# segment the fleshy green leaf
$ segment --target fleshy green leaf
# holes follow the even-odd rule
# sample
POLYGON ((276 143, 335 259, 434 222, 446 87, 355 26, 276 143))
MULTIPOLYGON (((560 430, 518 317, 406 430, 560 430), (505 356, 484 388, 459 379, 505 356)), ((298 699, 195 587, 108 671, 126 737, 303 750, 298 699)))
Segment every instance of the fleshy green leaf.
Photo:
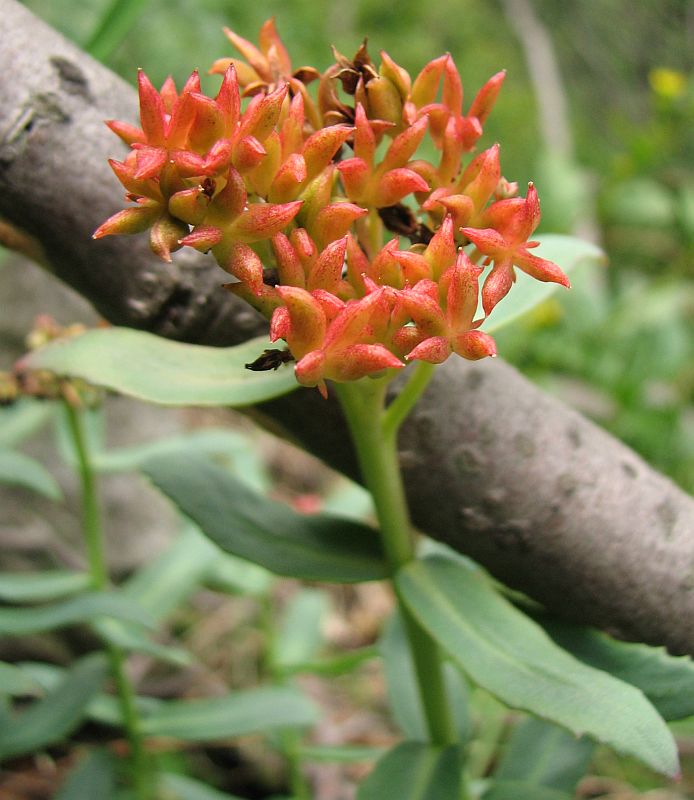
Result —
POLYGON ((71 571, 55 570, 38 573, 4 572, 0 573, 0 600, 12 603, 27 603, 48 601, 76 594, 87 589, 90 584, 90 578, 86 573, 71 571))
POLYGON ((102 656, 96 655, 82 659, 70 670, 56 689, 15 717, 10 726, 3 726, 0 730, 0 760, 36 751, 60 741, 74 730, 83 718, 87 706, 100 689, 106 674, 106 664, 102 656))
MULTIPOLYGON (((387 685, 388 700, 394 719, 407 738, 424 741, 428 739, 428 731, 417 683, 414 666, 401 615, 396 611, 387 622, 379 643, 387 685)), ((444 670, 447 692, 456 729, 459 733, 461 742, 465 742, 471 734, 471 722, 468 709, 469 700, 467 687, 464 679, 457 668, 449 663, 445 663, 444 670)))
POLYGON ((112 618, 100 617, 92 621, 91 626, 104 641, 111 643, 126 651, 144 653, 165 662, 179 666, 188 666, 193 660, 192 655, 183 648, 171 645, 162 644, 153 640, 139 624, 112 618))
POLYGON ((356 800, 384 800, 384 798, 396 798, 405 800, 460 800, 461 792, 462 762, 461 749, 456 746, 440 748, 420 742, 406 741, 397 746, 380 759, 373 770, 359 788, 356 800))
MULTIPOLYGON (((496 306, 491 314, 481 327, 484 331, 491 333, 507 325, 545 300, 561 287, 557 284, 537 281, 516 268, 516 281, 510 293, 496 306)), ((541 243, 537 249, 532 251, 534 255, 556 262, 571 279, 571 273, 586 262, 605 262, 605 255, 597 246, 589 242, 561 234, 546 234, 537 238, 541 243)), ((481 304, 477 316, 483 316, 481 304)))
POLYGON ((0 662, 0 695, 18 696, 29 695, 40 693, 40 687, 32 677, 15 665, 3 662, 0 662))
POLYGON ((459 562, 435 556, 406 565, 395 578, 404 600, 420 622, 476 683, 512 707, 521 708, 566 727, 577 735, 588 735, 623 753, 635 756, 654 769, 672 777, 679 769, 675 743, 666 725, 642 693, 630 685, 585 665, 557 646, 540 627, 502 597, 480 573, 469 569, 459 562))
POLYGON ((162 621, 203 584, 203 580, 215 561, 221 556, 219 549, 206 538, 192 525, 186 525, 182 533, 162 554, 133 574, 121 587, 120 591, 144 608, 157 622, 162 621))
POLYGON ((22 362, 22 368, 49 370, 59 375, 83 378, 93 384, 148 401, 165 405, 211 405, 244 406, 270 399, 286 393, 297 387, 291 366, 282 366, 277 371, 257 372, 245 369, 244 365, 255 360, 269 344, 267 338, 254 339, 235 347, 219 348, 187 344, 165 339, 146 332, 117 327, 108 329, 91 330, 69 339, 58 340, 28 355, 22 362))
POLYGON ((62 490, 50 473, 36 460, 18 452, 7 450, 0 450, 0 483, 24 487, 32 490, 52 500, 58 501, 62 499, 62 490))
POLYGON ((236 692, 227 696, 185 701, 162 702, 154 713, 142 721, 142 729, 146 735, 174 737, 194 741, 205 741, 238 736, 281 728, 311 726, 318 720, 318 711, 314 703, 297 690, 289 687, 264 687, 236 692))
POLYGON ((167 800, 242 800, 236 796, 224 793, 190 777, 178 774, 166 773, 160 776, 159 785, 166 793, 161 796, 167 800))
POLYGON ((133 601, 115 592, 95 593, 84 594, 84 595, 51 605, 28 608, 0 608, 0 635, 25 635, 39 633, 72 624, 87 622, 100 617, 112 617, 146 625, 152 624, 143 608, 133 601))
POLYGON ((323 515, 301 515, 285 505, 254 493, 223 469, 198 454, 182 452, 179 456, 158 457, 145 463, 143 470, 158 488, 174 502, 182 513, 198 525, 202 532, 225 551, 258 564, 277 574, 310 580, 341 582, 357 582, 384 578, 387 573, 376 532, 369 527, 347 519, 323 515))
POLYGON ((490 787, 482 796, 482 800, 573 800, 574 795, 563 792, 552 788, 537 786, 530 783, 525 783, 517 781, 508 781, 498 782, 494 781, 490 787))
POLYGON ((95 750, 85 758, 71 771, 63 785, 55 796, 55 800, 86 800, 90 798, 101 800, 110 800, 114 797, 116 780, 116 760, 112 754, 104 750, 95 750))
POLYGON ((352 745, 333 746, 327 745, 306 745, 299 748, 298 754, 302 760, 320 763, 359 763, 373 761, 384 755, 384 749, 380 747, 375 747, 352 745))
POLYGON ((595 748, 594 742, 586 737, 576 738, 562 728, 537 718, 529 718, 516 725, 506 746, 499 764, 494 773, 494 781, 515 781, 539 787, 547 787, 566 792, 573 796, 578 782, 586 772, 595 748))
POLYGON ((543 616, 536 619, 557 644, 586 664, 609 673, 618 678, 639 688, 666 720, 678 720, 694 714, 694 664, 689 656, 676 657, 669 654, 664 648, 619 641, 597 630, 543 616))
POLYGON ((21 398, 11 405, 0 408, 0 450, 12 449, 36 432, 49 421, 56 411, 56 405, 47 401, 41 401, 31 398, 21 398))
POLYGON ((284 613, 282 621, 273 646, 275 665, 281 669, 291 668, 309 661, 315 656, 323 641, 321 625, 329 609, 329 602, 326 593, 317 589, 304 588, 291 598, 284 613))

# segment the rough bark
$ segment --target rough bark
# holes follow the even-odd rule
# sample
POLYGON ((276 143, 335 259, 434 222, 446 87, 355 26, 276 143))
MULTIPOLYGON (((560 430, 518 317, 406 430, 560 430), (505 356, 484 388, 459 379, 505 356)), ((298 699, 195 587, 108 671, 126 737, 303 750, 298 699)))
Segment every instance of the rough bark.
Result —
MULTIPOLYGON (((561 613, 612 630, 628 638, 667 645, 673 652, 694 652, 694 501, 623 445, 574 412, 544 394, 500 360, 475 365, 452 359, 441 368, 402 435, 401 452, 408 497, 415 522, 422 530, 479 560, 496 576, 561 613)), ((217 288, 223 274, 209 262, 196 258, 178 259, 173 269, 156 261, 138 239, 117 238, 91 242, 91 231, 120 206, 120 191, 104 160, 117 151, 114 138, 100 122, 105 118, 133 119, 136 107, 134 91, 29 14, 13 0, 0 0, 4 29, 0 47, 0 68, 5 77, 0 88, 0 215, 39 242, 50 270, 87 297, 108 320, 176 338, 219 345, 233 343, 256 331, 257 319, 217 288)), ((354 475, 354 464, 337 407, 303 390, 264 406, 260 411, 329 463, 354 475)))

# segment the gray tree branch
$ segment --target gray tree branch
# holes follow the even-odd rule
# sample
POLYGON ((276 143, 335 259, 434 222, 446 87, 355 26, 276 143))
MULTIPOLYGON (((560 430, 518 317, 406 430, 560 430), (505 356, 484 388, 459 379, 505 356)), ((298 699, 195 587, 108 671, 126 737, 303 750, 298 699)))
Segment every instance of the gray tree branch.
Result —
MULTIPOLYGON (((427 533, 474 557, 497 577, 568 617, 610 629, 624 637, 667 645, 673 652, 694 652, 694 501, 623 445, 574 412, 544 394, 502 361, 471 364, 458 359, 443 364, 401 436, 401 458, 414 523, 427 533)), ((0 47, 0 215, 9 225, 0 229, 40 257, 51 271, 86 297, 110 322, 146 329, 172 338, 218 345, 235 343, 258 331, 258 317, 217 288, 225 276, 214 264, 193 254, 178 258, 173 268, 155 260, 142 240, 122 237, 93 242, 89 236, 98 224, 121 207, 120 188, 106 165, 106 158, 117 154, 116 140, 101 121, 108 118, 133 119, 136 111, 135 91, 35 18, 14 0, 0 0, 4 28, 0 47)), ((338 408, 312 391, 302 390, 263 406, 259 411, 333 466, 354 475, 354 463, 338 408)))

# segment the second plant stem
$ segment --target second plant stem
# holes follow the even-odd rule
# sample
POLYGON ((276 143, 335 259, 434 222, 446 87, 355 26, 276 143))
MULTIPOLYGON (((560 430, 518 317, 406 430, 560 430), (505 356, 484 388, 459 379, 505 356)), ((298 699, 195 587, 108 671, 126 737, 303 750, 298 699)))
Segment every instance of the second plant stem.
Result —
MULTIPOLYGON (((110 587, 104 549, 104 542, 98 496, 96 476, 91 461, 83 424, 82 412, 66 402, 65 406, 67 419, 75 452, 82 490, 83 528, 92 586, 96 590, 103 591, 110 587)), ((137 800, 147 800, 151 798, 149 777, 144 744, 134 690, 125 668, 125 656, 122 650, 115 645, 107 643, 106 648, 120 704, 124 727, 130 748, 133 780, 133 786, 137 800)))
MULTIPOLYGON (((355 383, 335 384, 355 447, 363 479, 374 500, 385 555, 392 575, 416 557, 416 543, 413 533, 400 472, 397 450, 397 437, 398 425, 385 424, 389 418, 384 415, 386 391, 388 383, 386 379, 365 379, 355 383)), ((416 674, 419 692, 431 742, 441 746, 455 743, 458 739, 451 715, 446 692, 441 654, 438 646, 398 596, 399 608, 403 617, 416 674)))

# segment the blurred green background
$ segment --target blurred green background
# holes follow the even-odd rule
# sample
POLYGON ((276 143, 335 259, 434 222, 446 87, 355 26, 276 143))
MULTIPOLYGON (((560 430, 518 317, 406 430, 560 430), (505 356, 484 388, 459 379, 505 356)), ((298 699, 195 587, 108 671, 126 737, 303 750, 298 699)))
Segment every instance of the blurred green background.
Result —
MULTIPOLYGON (((233 53, 221 30, 224 24, 253 41, 262 22, 273 14, 295 64, 324 68, 331 62, 330 43, 350 56, 366 34, 373 57, 382 48, 414 75, 426 61, 447 50, 453 54, 464 80, 469 101, 485 80, 500 68, 508 69, 506 84, 486 129, 483 144, 501 142, 504 175, 522 186, 533 177, 543 202, 542 231, 574 232, 594 238, 607 252, 610 265, 580 276, 572 293, 561 293, 518 326, 499 336, 500 353, 530 376, 608 428, 690 491, 694 490, 694 132, 694 4, 683 0, 563 0, 354 0, 350 3, 306 0, 242 3, 225 0, 128 0, 114 3, 110 0, 27 0, 26 6, 94 54, 132 83, 139 65, 159 84, 170 72, 180 84, 195 66, 205 71, 215 58, 233 53)), ((210 91, 219 79, 207 78, 210 91)))

